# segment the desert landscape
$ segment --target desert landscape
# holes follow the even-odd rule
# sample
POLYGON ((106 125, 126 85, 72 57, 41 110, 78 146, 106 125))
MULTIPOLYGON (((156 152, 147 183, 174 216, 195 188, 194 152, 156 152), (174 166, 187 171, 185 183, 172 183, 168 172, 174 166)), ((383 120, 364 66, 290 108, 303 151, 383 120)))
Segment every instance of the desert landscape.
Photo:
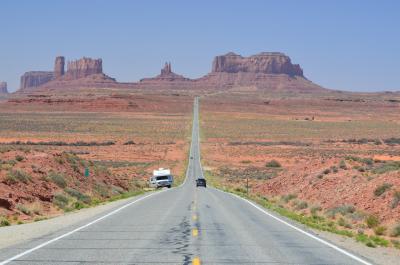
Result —
POLYGON ((1 147, 0 198, 2 225, 16 224, 40 220, 66 212, 133 195, 149 190, 148 179, 153 169, 160 167, 172 168, 178 184, 184 179, 189 149, 193 99, 200 96, 200 120, 202 160, 206 176, 214 186, 254 200, 272 210, 314 228, 354 238, 368 246, 400 247, 400 177, 400 94, 395 92, 359 93, 330 90, 317 85, 306 78, 301 67, 284 54, 267 52, 248 57, 230 53, 215 57, 210 73, 198 79, 189 79, 173 72, 170 63, 166 63, 157 77, 144 79, 136 83, 120 83, 102 73, 102 59, 84 58, 68 63, 68 70, 64 71, 65 57, 56 57, 53 72, 34 71, 25 73, 21 78, 21 88, 15 93, 4 96, 0 103, 0 143, 1 147))
POLYGON ((285 215, 315 228, 346 235, 373 247, 378 245, 399 247, 399 228, 400 180, 399 176, 400 162, 400 108, 398 95, 390 93, 372 94, 331 92, 310 97, 303 95, 294 96, 286 93, 244 92, 229 92, 202 99, 201 116, 202 140, 202 158, 209 177, 220 187, 257 200, 285 215))

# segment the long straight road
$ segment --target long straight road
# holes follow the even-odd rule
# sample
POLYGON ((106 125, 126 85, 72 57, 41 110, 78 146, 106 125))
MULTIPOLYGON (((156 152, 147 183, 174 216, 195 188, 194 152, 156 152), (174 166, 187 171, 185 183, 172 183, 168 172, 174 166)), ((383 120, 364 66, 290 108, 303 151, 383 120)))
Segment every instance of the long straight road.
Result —
POLYGON ((192 142, 186 180, 180 187, 165 190, 134 199, 121 208, 116 209, 104 216, 100 216, 80 225, 44 238, 37 239, 19 246, 0 251, 0 259, 4 260, 3 264, 163 264, 371 264, 359 258, 281 220, 244 200, 230 194, 211 188, 195 188, 195 178, 202 176, 199 147, 198 99, 194 104, 192 142))

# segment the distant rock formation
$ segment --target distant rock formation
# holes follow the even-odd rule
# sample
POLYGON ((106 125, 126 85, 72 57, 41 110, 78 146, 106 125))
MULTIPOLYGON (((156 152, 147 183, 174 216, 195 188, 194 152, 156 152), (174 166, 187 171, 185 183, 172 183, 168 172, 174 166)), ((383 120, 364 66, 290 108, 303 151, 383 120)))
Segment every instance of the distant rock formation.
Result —
POLYGON ((68 62, 67 70, 66 75, 68 79, 77 79, 86 77, 90 75, 97 74, 102 74, 102 59, 93 59, 85 57, 82 58, 78 60, 68 62))
POLYGON ((170 62, 166 62, 164 66, 165 67, 161 69, 161 73, 155 77, 151 78, 145 78, 140 80, 140 83, 147 83, 147 84, 151 83, 155 84, 159 83, 161 85, 162 83, 171 82, 184 82, 193 81, 181 75, 179 75, 173 72, 171 67, 171 63, 170 62))
POLYGON ((21 78, 20 90, 25 90, 39 87, 48 88, 77 87, 114 87, 118 85, 115 79, 109 77, 102 72, 102 59, 93 59, 85 57, 78 60, 68 62, 67 70, 65 73, 65 58, 62 56, 57 56, 55 60, 53 72, 49 71, 36 71, 26 72, 21 78))
POLYGON ((286 74, 290 76, 298 76, 303 77, 303 71, 298 64, 292 64, 290 58, 283 53, 273 52, 265 52, 255 55, 248 57, 243 57, 232 52, 221 56, 216 56, 213 62, 212 72, 224 72, 231 73, 248 72, 253 73, 276 74, 286 74))
POLYGON ((283 53, 273 52, 264 52, 253 56, 245 57, 231 52, 227 54, 215 57, 212 66, 212 71, 208 74, 196 80, 197 87, 204 87, 208 89, 213 88, 252 87, 264 90, 272 90, 301 91, 308 93, 317 90, 325 89, 306 79, 301 68, 298 64, 292 64, 290 58, 283 53))
POLYGON ((0 94, 6 94, 8 93, 7 86, 7 82, 0 82, 0 94))
POLYGON ((65 59, 63 56, 59 56, 57 57, 56 58, 54 68, 54 76, 55 78, 59 78, 64 75, 65 59))
POLYGON ((20 89, 23 90, 38 87, 48 82, 54 78, 54 74, 53 72, 45 71, 31 71, 25 73, 21 76, 20 83, 20 89))

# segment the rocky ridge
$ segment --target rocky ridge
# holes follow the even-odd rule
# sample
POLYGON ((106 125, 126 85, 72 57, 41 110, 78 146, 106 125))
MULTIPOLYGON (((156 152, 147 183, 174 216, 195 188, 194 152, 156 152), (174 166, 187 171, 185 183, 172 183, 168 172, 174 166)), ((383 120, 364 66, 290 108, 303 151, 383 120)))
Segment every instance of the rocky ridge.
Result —
POLYGON ((8 94, 7 86, 7 82, 0 82, 0 94, 8 94))

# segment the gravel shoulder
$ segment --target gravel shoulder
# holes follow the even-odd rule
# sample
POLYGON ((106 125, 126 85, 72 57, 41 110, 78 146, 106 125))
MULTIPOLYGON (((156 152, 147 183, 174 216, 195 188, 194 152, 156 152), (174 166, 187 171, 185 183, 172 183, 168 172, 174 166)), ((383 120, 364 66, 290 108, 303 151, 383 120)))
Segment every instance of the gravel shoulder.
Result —
POLYGON ((104 214, 132 201, 134 201, 150 193, 146 193, 141 195, 116 201, 110 202, 94 207, 82 209, 78 211, 68 213, 49 219, 36 222, 4 227, 0 227, 0 249, 6 248, 15 245, 48 235, 89 220, 97 216, 104 214))
POLYGON ((320 237, 344 249, 350 250, 352 252, 361 256, 365 257, 376 264, 387 265, 398 265, 400 260, 400 250, 392 248, 379 247, 375 248, 368 247, 363 244, 356 242, 354 239, 345 237, 331 233, 323 231, 314 230, 312 231, 320 237))

